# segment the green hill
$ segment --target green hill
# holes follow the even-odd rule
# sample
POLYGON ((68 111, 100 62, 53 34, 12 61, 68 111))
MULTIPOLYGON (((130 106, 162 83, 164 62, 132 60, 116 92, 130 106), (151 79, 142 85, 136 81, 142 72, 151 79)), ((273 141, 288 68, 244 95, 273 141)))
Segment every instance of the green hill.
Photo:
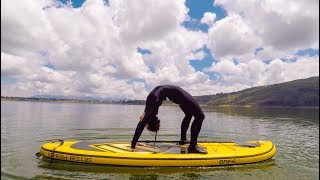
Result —
POLYGON ((251 106, 278 106, 301 107, 319 107, 319 76, 305 79, 301 79, 283 83, 265 86, 255 87, 236 92, 230 93, 222 93, 214 95, 198 96, 195 97, 200 104, 213 105, 228 105, 251 106))

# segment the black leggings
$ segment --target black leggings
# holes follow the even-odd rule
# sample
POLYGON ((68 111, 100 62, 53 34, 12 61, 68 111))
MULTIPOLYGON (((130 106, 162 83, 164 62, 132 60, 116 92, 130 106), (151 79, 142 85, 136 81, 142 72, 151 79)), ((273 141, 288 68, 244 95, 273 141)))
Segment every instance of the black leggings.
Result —
POLYGON ((191 135, 190 146, 196 146, 197 144, 198 135, 199 135, 205 115, 204 114, 200 107, 192 105, 180 105, 180 107, 185 114, 185 116, 182 122, 181 127, 181 140, 186 140, 186 134, 190 124, 193 115, 195 118, 191 126, 191 135))

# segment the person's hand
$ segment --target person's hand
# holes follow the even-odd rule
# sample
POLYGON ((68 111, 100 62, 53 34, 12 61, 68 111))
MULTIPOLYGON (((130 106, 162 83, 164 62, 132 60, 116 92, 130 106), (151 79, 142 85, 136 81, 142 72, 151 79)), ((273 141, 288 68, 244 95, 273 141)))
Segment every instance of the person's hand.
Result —
POLYGON ((131 146, 129 148, 130 151, 133 152, 135 148, 136 144, 131 142, 131 146))
POLYGON ((145 114, 145 112, 140 116, 139 117, 140 121, 144 118, 145 114))

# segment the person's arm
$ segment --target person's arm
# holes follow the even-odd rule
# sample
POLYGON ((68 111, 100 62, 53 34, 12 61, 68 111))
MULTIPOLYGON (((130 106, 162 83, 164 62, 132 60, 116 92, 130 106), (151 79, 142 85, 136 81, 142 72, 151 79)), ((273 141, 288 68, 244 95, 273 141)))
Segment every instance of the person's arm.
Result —
POLYGON ((141 116, 139 117, 141 118, 140 121, 137 126, 135 132, 134 136, 131 142, 131 148, 134 149, 138 140, 140 137, 146 125, 150 120, 152 116, 157 115, 155 114, 156 110, 155 112, 154 110, 150 112, 146 112, 141 116))

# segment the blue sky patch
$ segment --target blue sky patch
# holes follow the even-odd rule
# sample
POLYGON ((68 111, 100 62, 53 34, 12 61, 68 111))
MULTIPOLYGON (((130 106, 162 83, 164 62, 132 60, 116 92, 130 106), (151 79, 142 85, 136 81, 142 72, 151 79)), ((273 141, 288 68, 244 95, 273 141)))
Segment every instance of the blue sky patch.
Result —
POLYGON ((215 6, 213 5, 214 1, 210 0, 201 0, 200 4, 199 1, 195 0, 186 0, 186 5, 189 9, 188 15, 190 16, 191 20, 183 22, 182 25, 186 28, 193 31, 199 31, 199 30, 206 33, 210 27, 206 24, 204 24, 200 22, 203 17, 204 12, 212 12, 216 14, 216 18, 215 21, 225 18, 227 14, 225 10, 219 6, 215 6))
POLYGON ((50 69, 57 70, 57 68, 53 65, 50 63, 47 64, 43 66, 46 67, 50 69))
POLYGON ((240 64, 239 63, 238 59, 234 58, 232 59, 234 64, 236 65, 240 64))
POLYGON ((204 67, 205 68, 211 67, 213 60, 210 58, 205 58, 202 60, 190 60, 190 65, 195 68, 196 71, 203 71, 204 67))
POLYGON ((143 54, 151 54, 151 51, 147 49, 145 49, 138 47, 137 50, 138 53, 143 54))
POLYGON ((81 7, 85 0, 58 0, 61 2, 65 4, 69 4, 67 3, 71 1, 72 2, 72 6, 75 8, 77 8, 81 7))
POLYGON ((203 71, 204 67, 205 68, 211 67, 213 61, 213 57, 212 57, 209 49, 205 46, 201 49, 205 54, 205 55, 204 59, 198 60, 200 59, 194 59, 189 61, 191 66, 195 68, 196 71, 203 71))
POLYGON ((266 64, 270 64, 273 60, 274 59, 266 59, 262 61, 266 64))
POLYGON ((189 9, 188 15, 193 19, 196 19, 200 21, 202 18, 204 13, 207 12, 212 12, 216 14, 216 20, 219 20, 225 18, 227 14, 225 10, 222 7, 218 6, 214 6, 214 1, 210 0, 201 0, 201 3, 199 3, 199 0, 187 0, 186 3, 186 5, 189 9))
POLYGON ((262 51, 264 49, 261 47, 257 48, 256 47, 254 54, 255 55, 257 55, 259 51, 262 51))
POLYGON ((299 50, 298 53, 297 51, 295 55, 300 56, 319 56, 319 49, 315 49, 309 48, 310 49, 299 50))
POLYGON ((209 26, 209 25, 201 23, 199 20, 191 20, 189 21, 185 21, 182 23, 182 27, 183 25, 186 29, 194 31, 201 31, 205 33, 207 33, 210 27, 209 26))
POLYGON ((191 66, 197 71, 203 72, 208 75, 210 80, 220 79, 220 75, 218 73, 214 72, 207 72, 204 70, 211 67, 213 62, 215 62, 215 61, 212 56, 210 50, 205 46, 200 50, 204 51, 205 55, 206 56, 202 59, 201 60, 197 59, 189 60, 191 66))
MULTIPOLYGON (((72 7, 77 8, 81 7, 83 4, 85 0, 57 0, 65 4, 68 4, 68 2, 72 2, 72 7)), ((103 0, 104 5, 107 6, 109 5, 109 0, 103 0)))
POLYGON ((210 80, 215 80, 220 79, 220 74, 216 72, 206 72, 204 73, 208 75, 210 80))
POLYGON ((291 62, 296 62, 297 60, 297 58, 280 58, 281 61, 284 62, 290 63, 291 62))

